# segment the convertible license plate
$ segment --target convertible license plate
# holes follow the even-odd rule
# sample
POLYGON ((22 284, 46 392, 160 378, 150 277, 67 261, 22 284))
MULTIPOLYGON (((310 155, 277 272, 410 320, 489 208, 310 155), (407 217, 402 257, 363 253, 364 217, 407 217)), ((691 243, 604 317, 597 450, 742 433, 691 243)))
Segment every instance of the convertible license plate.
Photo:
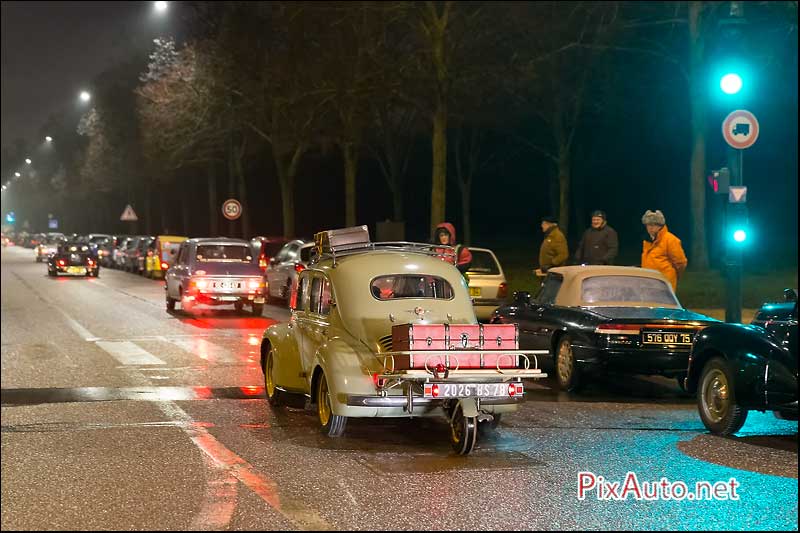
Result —
POLYGON ((675 345, 691 345, 693 340, 694 332, 692 331, 682 331, 676 332, 662 331, 664 332, 656 331, 643 331, 642 334, 642 344, 675 345))
POLYGON ((481 288, 479 287, 469 287, 469 293, 471 297, 480 297, 481 295, 481 288))
POLYGON ((476 397, 484 398, 489 397, 511 397, 515 396, 522 397, 524 390, 523 383, 434 383, 424 383, 424 397, 429 398, 453 398, 476 397))
POLYGON ((78 267, 72 266, 67 268, 67 273, 71 274, 84 275, 85 275, 86 271, 85 267, 78 267))

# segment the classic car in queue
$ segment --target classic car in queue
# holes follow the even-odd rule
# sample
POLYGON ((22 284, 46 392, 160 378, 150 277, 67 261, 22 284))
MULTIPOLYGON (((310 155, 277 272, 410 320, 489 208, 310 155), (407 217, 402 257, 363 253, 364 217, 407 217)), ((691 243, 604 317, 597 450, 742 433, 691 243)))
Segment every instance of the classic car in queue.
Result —
POLYGON ((245 240, 224 238, 196 238, 183 241, 180 245, 175 263, 167 270, 165 286, 166 306, 167 311, 173 311, 177 302, 180 302, 182 310, 190 314, 197 304, 216 306, 221 305, 233 305, 237 312, 241 312, 245 305, 250 305, 253 315, 262 316, 264 301, 264 284, 261 271, 253 260, 249 244, 245 240))
POLYGON ((48 275, 52 277, 56 277, 60 275, 83 276, 99 277, 100 266, 96 255, 88 244, 76 242, 67 242, 59 245, 55 253, 51 254, 47 259, 48 271, 48 275))
POLYGON ((539 295, 533 300, 528 293, 515 293, 513 302, 496 310, 492 323, 519 323, 521 349, 547 350, 551 356, 560 389, 567 391, 576 391, 593 377, 607 370, 630 374, 661 375, 676 378, 683 388, 689 354, 695 334, 707 326, 717 323, 716 319, 684 309, 664 276, 653 270, 635 267, 582 265, 552 268, 548 272, 539 295))
POLYGON ((787 289, 784 303, 764 303, 749 326, 738 324, 718 324, 705 329, 697 338, 692 349, 686 385, 687 390, 697 394, 698 410, 703 424, 713 433, 727 436, 736 432, 744 425, 749 410, 772 411, 782 418, 798 420, 798 366, 797 333, 798 327, 797 290, 787 289))
POLYGON ((493 428, 503 414, 515 411, 524 394, 523 378, 547 377, 538 367, 535 352, 517 350, 517 327, 482 325, 476 319, 466 282, 454 264, 454 248, 415 243, 371 243, 366 226, 322 232, 316 235, 316 256, 301 274, 291 297, 291 317, 288 323, 272 325, 265 332, 260 350, 267 400, 277 408, 292 395, 304 396, 315 409, 324 435, 341 436, 350 417, 428 417, 446 415, 451 425, 450 442, 457 454, 469 454, 475 445, 479 427, 493 428), (517 368, 521 358, 526 368, 517 368))

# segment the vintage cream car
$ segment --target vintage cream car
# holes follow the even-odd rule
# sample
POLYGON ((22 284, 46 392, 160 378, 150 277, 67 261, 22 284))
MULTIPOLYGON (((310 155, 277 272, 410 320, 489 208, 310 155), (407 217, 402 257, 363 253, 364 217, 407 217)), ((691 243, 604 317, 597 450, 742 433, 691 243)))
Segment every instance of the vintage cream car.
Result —
MULTIPOLYGON (((417 325, 447 328, 468 327, 475 328, 490 327, 478 325, 464 278, 453 264, 453 248, 414 243, 370 243, 366 226, 323 232, 314 236, 318 246, 310 266, 302 272, 291 298, 292 313, 289 322, 268 327, 263 336, 260 354, 267 398, 272 407, 280 406, 292 394, 306 396, 307 406, 314 406, 324 434, 333 437, 342 435, 349 417, 411 417, 448 415, 451 426, 451 444, 458 454, 468 454, 475 445, 479 425, 494 429, 502 414, 512 412, 523 399, 523 378, 547 377, 538 368, 535 351, 503 350, 502 355, 484 348, 466 350, 448 345, 446 350, 399 350, 393 347, 393 330, 409 330, 417 325), (468 367, 467 358, 480 356, 480 368, 468 367), (409 367, 401 362, 417 357, 416 362, 409 367), (504 356, 506 364, 513 359, 513 366, 501 365, 504 356)), ((495 341, 487 338, 487 347, 495 341)))

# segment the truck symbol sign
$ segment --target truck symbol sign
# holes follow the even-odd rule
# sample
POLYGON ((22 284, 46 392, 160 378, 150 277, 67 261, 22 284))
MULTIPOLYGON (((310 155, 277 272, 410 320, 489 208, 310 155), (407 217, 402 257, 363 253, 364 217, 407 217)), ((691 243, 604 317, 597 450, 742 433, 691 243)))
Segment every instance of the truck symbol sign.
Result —
POLYGON ((750 123, 736 123, 732 132, 732 135, 741 135, 748 136, 750 133, 750 123))

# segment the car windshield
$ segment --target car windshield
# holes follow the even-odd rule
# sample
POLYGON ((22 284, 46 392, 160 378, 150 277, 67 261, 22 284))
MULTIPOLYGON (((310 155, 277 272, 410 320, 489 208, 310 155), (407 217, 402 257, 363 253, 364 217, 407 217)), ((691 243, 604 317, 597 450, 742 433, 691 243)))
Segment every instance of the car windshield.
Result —
POLYGON ((582 283, 582 300, 587 303, 596 304, 607 302, 646 303, 651 304, 680 305, 667 283, 661 280, 647 277, 627 276, 597 276, 584 279, 582 283))
POLYGON ((448 300, 454 297, 452 286, 443 278, 427 275, 413 275, 404 274, 396 275, 382 276, 374 279, 371 284, 371 290, 373 297, 379 300, 389 300, 405 298, 444 299, 448 300))
POLYGON ((486 251, 481 251, 471 250, 472 256, 472 261, 469 268, 468 273, 491 275, 498 275, 500 272, 496 261, 492 254, 486 251))
POLYGON ((244 245, 232 245, 214 244, 212 245, 198 245, 197 250, 196 257, 198 261, 211 262, 252 262, 252 256, 248 246, 244 245))

